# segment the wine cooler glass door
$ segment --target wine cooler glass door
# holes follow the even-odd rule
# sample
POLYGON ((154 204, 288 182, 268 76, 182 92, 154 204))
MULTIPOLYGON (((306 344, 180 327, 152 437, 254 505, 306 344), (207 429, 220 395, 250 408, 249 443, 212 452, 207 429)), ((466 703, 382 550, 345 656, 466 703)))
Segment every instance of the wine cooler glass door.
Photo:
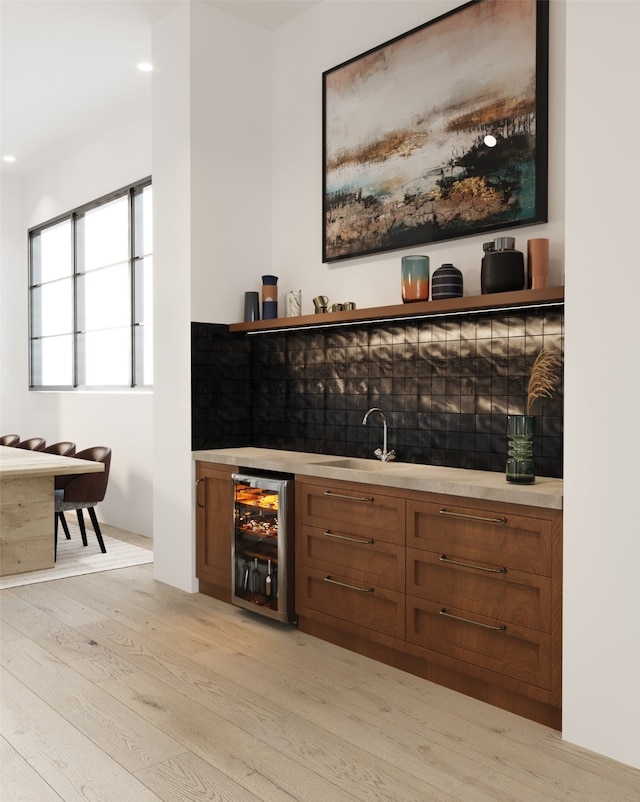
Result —
POLYGON ((234 527, 232 560, 233 602, 237 605, 283 621, 293 621, 293 606, 291 596, 293 580, 289 573, 291 560, 288 547, 287 536, 291 515, 292 483, 290 479, 278 479, 240 474, 233 474, 234 527))

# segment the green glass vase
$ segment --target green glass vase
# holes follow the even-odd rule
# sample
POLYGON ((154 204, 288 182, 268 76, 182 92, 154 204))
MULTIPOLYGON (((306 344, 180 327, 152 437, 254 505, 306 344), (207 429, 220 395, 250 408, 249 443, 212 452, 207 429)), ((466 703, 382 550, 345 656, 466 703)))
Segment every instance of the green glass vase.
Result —
POLYGON ((513 483, 526 484, 531 484, 535 482, 535 474, 533 456, 533 437, 535 433, 535 418, 531 415, 507 415, 507 435, 508 441, 507 448, 508 458, 506 462, 506 480, 513 483))

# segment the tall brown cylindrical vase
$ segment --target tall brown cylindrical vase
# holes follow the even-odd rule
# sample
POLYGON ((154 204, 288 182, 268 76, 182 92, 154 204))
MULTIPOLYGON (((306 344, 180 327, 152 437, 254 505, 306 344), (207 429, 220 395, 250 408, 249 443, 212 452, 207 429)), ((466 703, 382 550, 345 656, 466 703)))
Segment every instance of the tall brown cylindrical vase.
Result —
POLYGON ((548 286, 549 268, 549 240, 546 238, 534 238, 527 241, 528 267, 528 287, 532 289, 544 288, 548 286))

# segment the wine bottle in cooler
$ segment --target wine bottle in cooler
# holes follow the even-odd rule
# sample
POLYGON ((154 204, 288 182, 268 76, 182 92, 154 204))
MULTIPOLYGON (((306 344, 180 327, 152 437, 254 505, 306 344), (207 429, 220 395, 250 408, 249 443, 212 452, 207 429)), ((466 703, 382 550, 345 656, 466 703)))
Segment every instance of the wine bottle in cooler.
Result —
POLYGON ((249 560, 245 560, 243 566, 242 585, 242 589, 246 592, 248 592, 250 588, 250 578, 251 568, 249 560))
POLYGON ((270 601, 273 597, 273 584, 272 563, 269 558, 267 568, 267 573, 265 579, 265 597, 270 601))
POLYGON ((259 559, 255 558, 253 568, 251 574, 251 592, 255 594, 261 594, 261 576, 260 571, 258 565, 258 560, 259 559))

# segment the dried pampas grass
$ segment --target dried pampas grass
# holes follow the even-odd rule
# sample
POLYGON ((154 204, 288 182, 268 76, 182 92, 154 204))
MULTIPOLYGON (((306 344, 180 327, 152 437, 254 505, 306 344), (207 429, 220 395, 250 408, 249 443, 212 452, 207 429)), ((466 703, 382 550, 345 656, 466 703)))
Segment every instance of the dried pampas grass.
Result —
POLYGON ((562 364, 560 353, 553 350, 542 349, 538 354, 535 360, 531 371, 527 394, 527 415, 531 414, 531 408, 536 399, 543 397, 552 397, 552 392, 555 390, 559 380, 558 371, 562 364))

